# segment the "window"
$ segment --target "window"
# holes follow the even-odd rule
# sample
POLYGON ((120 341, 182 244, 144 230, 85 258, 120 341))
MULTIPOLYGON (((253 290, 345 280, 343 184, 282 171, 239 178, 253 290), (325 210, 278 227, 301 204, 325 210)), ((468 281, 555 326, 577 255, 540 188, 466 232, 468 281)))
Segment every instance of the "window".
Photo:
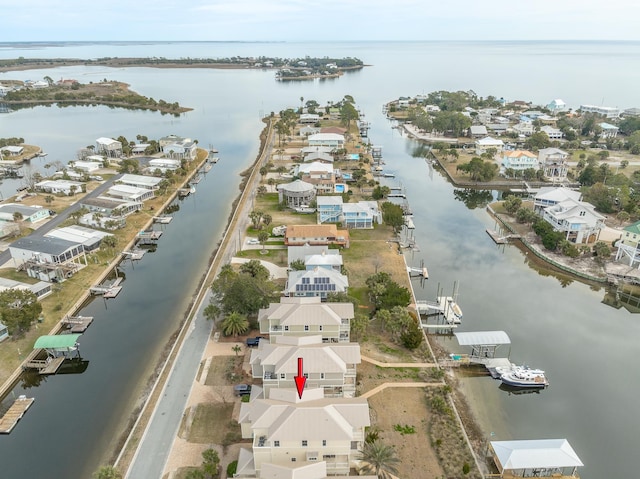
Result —
POLYGON ((319 331, 322 331, 323 330, 323 326, 321 325, 319 325, 318 329, 319 327, 319 331))
MULTIPOLYGON (((303 376, 308 379, 308 373, 303 373, 303 376)), ((302 441, 305 442, 307 441, 302 441)))
POLYGON ((324 379, 325 377, 325 373, 320 373, 320 379, 324 379))
POLYGON ((289 331, 289 326, 287 325, 285 325, 284 328, 285 331, 289 331))
POLYGON ((303 447, 307 447, 308 443, 308 441, 306 440, 302 440, 302 445, 303 447))
POLYGON ((286 375, 285 373, 281 373, 280 375, 280 379, 286 379, 286 375))
POLYGON ((291 462, 296 462, 297 459, 294 457, 292 457, 291 460, 291 462))
POLYGON ((322 440, 322 446, 326 446, 327 445, 327 441, 326 440, 322 440))
POLYGON ((279 440, 275 440, 274 443, 274 447, 280 447, 280 442, 279 440))
POLYGON ((305 331, 309 331, 309 325, 305 325, 304 328, 305 331))

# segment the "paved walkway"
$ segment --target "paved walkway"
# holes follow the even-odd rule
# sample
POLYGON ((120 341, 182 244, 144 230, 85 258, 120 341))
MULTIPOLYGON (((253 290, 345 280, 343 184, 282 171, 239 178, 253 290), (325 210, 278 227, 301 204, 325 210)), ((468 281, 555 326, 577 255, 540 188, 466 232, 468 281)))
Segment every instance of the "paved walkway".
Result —
POLYGON ((388 382, 380 385, 358 396, 360 398, 369 398, 374 395, 385 389, 390 388, 414 388, 437 387, 441 387, 446 384, 443 382, 388 382))
POLYGON ((437 363, 387 363, 381 362, 365 356, 361 355, 362 360, 373 364, 380 367, 387 368, 430 368, 437 367, 437 363))

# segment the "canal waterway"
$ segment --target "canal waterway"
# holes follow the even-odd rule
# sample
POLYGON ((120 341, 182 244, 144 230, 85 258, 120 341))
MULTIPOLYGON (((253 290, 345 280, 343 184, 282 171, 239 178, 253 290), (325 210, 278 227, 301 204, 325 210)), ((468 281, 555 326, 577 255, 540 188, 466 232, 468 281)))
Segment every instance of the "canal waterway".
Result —
MULTIPOLYGON (((42 477, 53 479, 87 478, 115 443, 170 335, 176 330, 229 216, 232 201, 238 193, 239 173, 255 160, 262 116, 313 98, 322 104, 351 94, 372 125, 370 136, 374 144, 382 145, 386 166, 405 189, 413 211, 419 251, 408 256, 409 262, 424 260, 432 278, 415 291, 420 299, 434 299, 439 284, 447 292, 458 281, 464 331, 502 329, 512 338, 511 358, 547 370, 551 386, 538 394, 509 395, 488 377, 465 378, 462 383, 488 436, 498 439, 567 438, 584 462, 583 478, 635 476, 634 445, 640 419, 630 413, 640 392, 640 382, 629 372, 629 359, 638 356, 638 317, 602 304, 605 290, 555 276, 530 266, 527 255, 512 247, 497 248, 483 230, 494 224, 482 207, 469 209, 476 196, 455 189, 421 159, 411 156, 416 143, 401 135, 381 113, 382 105, 391 99, 439 90, 473 89, 479 94, 545 103, 558 96, 576 109, 580 103, 603 103, 624 108, 640 106, 638 91, 640 44, 579 42, 451 43, 423 43, 226 44, 220 43, 34 46, 29 50, 0 47, 0 58, 136 56, 194 57, 259 56, 356 56, 372 66, 333 80, 306 82, 276 82, 271 71, 165 69, 77 67, 0 73, 2 79, 74 78, 84 82, 106 78, 124 81, 141 94, 195 108, 180 116, 98 107, 37 107, 0 115, 0 137, 19 136, 49 152, 47 158, 32 160, 33 168, 43 170, 48 162, 73 160, 77 150, 104 136, 135 138, 139 133, 155 139, 171 133, 196 138, 204 148, 211 144, 220 150, 220 161, 197 186, 197 194, 183 200, 155 250, 134 265, 123 264, 124 289, 115 300, 96 299, 80 313, 96 317, 93 324, 80 339, 81 356, 90 362, 82 374, 55 375, 26 391, 19 387, 12 393, 33 395, 37 400, 10 436, 0 436, 0 461, 3 478, 42 477)), ((6 179, 0 186, 3 197, 13 195, 20 181, 6 179)), ((442 340, 447 347, 456 348, 455 340, 442 340)))

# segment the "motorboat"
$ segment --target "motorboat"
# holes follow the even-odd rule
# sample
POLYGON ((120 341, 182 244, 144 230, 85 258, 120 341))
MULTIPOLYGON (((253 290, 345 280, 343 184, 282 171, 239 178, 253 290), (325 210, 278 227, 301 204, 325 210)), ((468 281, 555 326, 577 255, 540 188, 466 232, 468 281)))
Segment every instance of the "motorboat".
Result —
POLYGON ((546 388, 549 384, 544 371, 539 369, 533 369, 527 366, 520 366, 514 365, 510 370, 502 372, 500 378, 503 384, 513 387, 524 388, 546 388))

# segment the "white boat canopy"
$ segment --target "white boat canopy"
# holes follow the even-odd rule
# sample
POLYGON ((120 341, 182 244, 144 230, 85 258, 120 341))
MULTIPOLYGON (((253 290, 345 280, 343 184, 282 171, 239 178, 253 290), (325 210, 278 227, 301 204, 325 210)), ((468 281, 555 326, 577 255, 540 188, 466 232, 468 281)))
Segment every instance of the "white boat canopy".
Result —
POLYGON ((491 446, 495 454, 496 461, 501 473, 507 470, 538 469, 573 468, 584 465, 566 439, 548 439, 545 440, 491 441, 491 446))
POLYGON ((482 331, 478 332, 454 332, 460 346, 487 345, 499 345, 510 344, 510 339, 505 331, 482 331))

